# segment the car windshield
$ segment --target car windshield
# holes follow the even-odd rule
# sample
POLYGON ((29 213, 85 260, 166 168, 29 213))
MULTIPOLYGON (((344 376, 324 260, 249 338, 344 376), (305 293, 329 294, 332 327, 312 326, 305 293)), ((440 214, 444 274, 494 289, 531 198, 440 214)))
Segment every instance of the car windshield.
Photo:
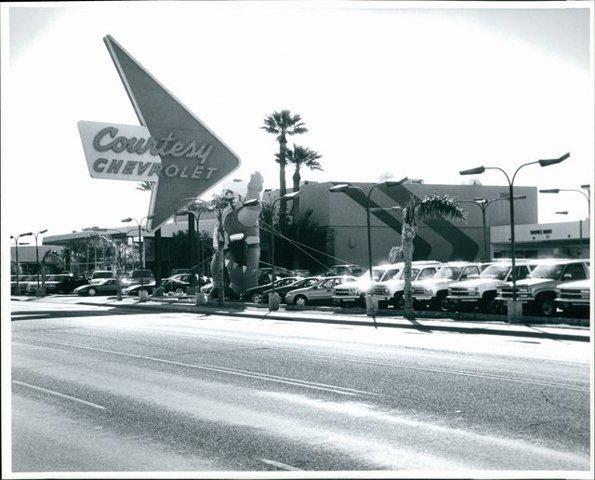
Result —
POLYGON ((564 265, 540 265, 533 270, 529 276, 532 278, 537 278, 558 279, 562 272, 564 265))
POLYGON ((390 269, 385 271, 384 275, 382 276, 381 281, 386 281, 390 280, 394 278, 399 274, 400 270, 401 269, 396 268, 394 269, 390 269))
POLYGON ((110 278, 113 276, 112 272, 94 272, 92 276, 92 279, 101 279, 110 278))
POLYGON ((433 278, 446 279, 456 279, 459 275, 461 271, 461 268, 459 267, 444 266, 435 274, 433 278))
POLYGON ((510 271, 510 265, 490 265, 480 274, 480 278, 487 278, 501 280, 505 280, 505 279, 510 271))
POLYGON ((299 286, 302 288, 311 286, 319 282, 319 279, 315 278, 310 278, 312 279, 306 279, 301 282, 299 286))

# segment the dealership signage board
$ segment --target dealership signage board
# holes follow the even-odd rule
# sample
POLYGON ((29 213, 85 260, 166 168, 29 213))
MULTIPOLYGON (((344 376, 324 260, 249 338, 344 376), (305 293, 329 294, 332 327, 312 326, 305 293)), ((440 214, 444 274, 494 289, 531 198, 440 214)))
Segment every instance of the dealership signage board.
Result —
POLYGON ((145 181, 153 182, 147 227, 150 231, 157 229, 183 207, 221 181, 240 165, 239 158, 193 114, 113 39, 109 34, 104 40, 140 122, 141 126, 82 121, 78 125, 89 170, 91 177, 116 180, 145 181))

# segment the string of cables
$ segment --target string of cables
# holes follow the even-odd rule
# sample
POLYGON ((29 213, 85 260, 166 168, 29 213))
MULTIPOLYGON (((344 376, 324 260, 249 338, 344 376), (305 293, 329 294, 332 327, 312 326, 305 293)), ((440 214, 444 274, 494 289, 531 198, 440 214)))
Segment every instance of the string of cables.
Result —
POLYGON ((350 262, 344 259, 334 256, 310 246, 297 241, 291 239, 287 237, 277 230, 272 226, 266 222, 261 219, 260 221, 261 227, 264 230, 275 235, 288 241, 315 261, 324 267, 326 271, 331 272, 333 271, 327 267, 314 257, 300 247, 301 246, 309 249, 333 259, 344 263, 349 264, 350 262), (264 225, 264 228, 261 226, 264 225))

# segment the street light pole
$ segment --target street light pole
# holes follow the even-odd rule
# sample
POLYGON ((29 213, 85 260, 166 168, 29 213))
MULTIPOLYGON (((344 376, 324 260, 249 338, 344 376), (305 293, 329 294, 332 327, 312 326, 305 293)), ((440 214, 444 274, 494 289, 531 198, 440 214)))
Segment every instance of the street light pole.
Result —
POLYGON ((34 233, 35 243, 36 252, 37 278, 37 288, 39 291, 40 277, 40 269, 41 269, 39 261, 38 244, 38 235, 43 234, 47 232, 47 229, 43 229, 45 230, 39 231, 35 234, 34 233))
POLYGON ((409 179, 406 177, 398 181, 386 181, 374 184, 373 184, 367 194, 360 187, 350 184, 340 184, 329 188, 330 193, 341 192, 346 192, 349 190, 355 190, 360 192, 366 199, 365 207, 366 211, 366 226, 367 232, 368 260, 369 274, 370 284, 373 280, 372 271, 372 252, 371 233, 370 210, 370 200, 372 192, 376 187, 381 186, 391 187, 403 184, 403 183, 409 179))
MULTIPOLYGON (((484 262, 489 262, 491 256, 489 252, 489 247, 487 239, 487 234, 486 213, 488 206, 495 202, 505 200, 509 200, 509 197, 503 197, 499 198, 495 198, 489 200, 485 198, 476 198, 472 200, 460 200, 461 203, 469 203, 477 205, 481 209, 482 215, 482 229, 483 235, 484 257, 484 262)), ((514 201, 515 200, 525 199, 527 196, 518 196, 514 197, 514 201)))
POLYGON ((25 233, 19 234, 15 236, 10 235, 10 239, 14 239, 15 241, 15 247, 16 267, 17 271, 16 280, 16 292, 18 295, 19 291, 19 281, 20 269, 18 253, 19 239, 21 237, 30 236, 34 234, 31 232, 27 232, 25 233))
MULTIPOLYGON (((511 248, 511 260, 513 292, 513 302, 515 306, 511 308, 517 308, 516 271, 515 264, 516 256, 515 233, 514 208, 514 180, 521 169, 529 165, 538 164, 542 167, 544 167, 560 163, 570 157, 570 153, 567 153, 560 157, 555 159, 545 159, 524 163, 517 168, 511 178, 501 167, 488 167, 482 166, 466 170, 460 171, 460 175, 475 175, 484 173, 487 170, 497 170, 502 172, 507 180, 509 188, 510 222, 511 248)), ((509 320, 516 320, 516 312, 509 312, 509 320)))
MULTIPOLYGON (((275 272, 275 243, 273 222, 274 210, 275 204, 280 201, 286 202, 294 199, 301 193, 297 191, 295 192, 291 192, 274 200, 271 204, 269 204, 271 211, 270 240, 270 250, 272 291, 269 297, 269 309, 274 303, 274 299, 276 295, 275 272)), ((254 204, 259 203, 254 199, 244 202, 244 206, 251 206, 254 204)), ((267 204, 267 202, 263 202, 261 203, 267 204)))
POLYGON ((139 292, 139 301, 145 301, 141 294, 144 290, 144 277, 145 259, 144 257, 145 243, 142 239, 142 234, 141 230, 142 222, 147 220, 153 218, 153 215, 144 217, 139 221, 137 219, 130 217, 120 220, 124 223, 128 223, 132 221, 136 222, 138 226, 139 246, 139 263, 141 266, 140 270, 141 272, 140 281, 141 279, 141 288, 139 292))

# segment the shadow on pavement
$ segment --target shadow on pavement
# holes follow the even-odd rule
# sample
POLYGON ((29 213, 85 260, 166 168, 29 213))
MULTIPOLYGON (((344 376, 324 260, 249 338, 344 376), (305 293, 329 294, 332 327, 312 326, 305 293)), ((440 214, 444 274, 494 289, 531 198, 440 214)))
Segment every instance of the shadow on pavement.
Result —
MULTIPOLYGON (((21 321, 60 318, 75 317, 94 317, 103 316, 126 315, 144 315, 160 313, 161 314, 168 313, 158 310, 148 311, 144 310, 142 311, 130 309, 123 310, 116 308, 108 310, 76 310, 68 311, 46 310, 31 310, 20 312, 11 312, 11 321, 21 321)), ((210 316, 210 314, 201 313, 200 317, 210 316)))

